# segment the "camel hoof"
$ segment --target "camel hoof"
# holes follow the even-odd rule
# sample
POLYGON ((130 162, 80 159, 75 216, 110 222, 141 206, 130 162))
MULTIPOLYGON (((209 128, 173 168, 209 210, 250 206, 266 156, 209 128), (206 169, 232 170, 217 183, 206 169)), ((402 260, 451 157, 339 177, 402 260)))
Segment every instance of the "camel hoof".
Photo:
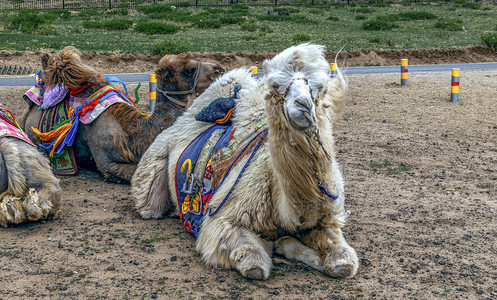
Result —
POLYGON ((140 216, 144 219, 160 219, 163 217, 161 213, 158 213, 152 209, 144 209, 140 211, 139 212, 140 216))
POLYGON ((348 263, 345 261, 339 261, 341 262, 337 262, 337 263, 334 267, 328 274, 330 277, 339 278, 349 278, 355 275, 355 268, 354 264, 348 263))
POLYGON ((325 260, 324 268, 327 275, 331 277, 338 278, 352 278, 356 274, 358 267, 358 260, 355 250, 347 245, 345 246, 338 246, 333 249, 328 255, 325 260))
POLYGON ((246 273, 245 277, 256 280, 264 280, 268 278, 264 278, 264 271, 260 268, 253 268, 249 270, 246 273))

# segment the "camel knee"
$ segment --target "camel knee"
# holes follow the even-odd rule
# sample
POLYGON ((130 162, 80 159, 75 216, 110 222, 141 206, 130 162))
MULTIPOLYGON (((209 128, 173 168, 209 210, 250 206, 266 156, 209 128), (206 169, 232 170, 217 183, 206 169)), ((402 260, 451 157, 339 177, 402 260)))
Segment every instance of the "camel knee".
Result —
POLYGON ((267 280, 269 276, 270 271, 272 267, 272 262, 271 258, 267 252, 261 244, 245 244, 239 246, 231 252, 230 256, 230 260, 233 267, 239 271, 243 276, 251 279, 262 280, 267 280))
POLYGON ((232 267, 239 271, 245 277, 260 280, 266 280, 269 276, 270 271, 272 267, 272 261, 270 255, 271 249, 270 244, 266 244, 254 234, 239 227, 220 224, 218 223, 203 227, 197 242, 197 249, 202 255, 204 261, 208 264, 217 267, 227 268, 232 267))

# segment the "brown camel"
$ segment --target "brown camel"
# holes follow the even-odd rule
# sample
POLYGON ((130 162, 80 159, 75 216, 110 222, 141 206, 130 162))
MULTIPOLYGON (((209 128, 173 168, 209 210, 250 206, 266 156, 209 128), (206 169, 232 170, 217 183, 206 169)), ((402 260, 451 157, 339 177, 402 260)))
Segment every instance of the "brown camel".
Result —
MULTIPOLYGON (((173 124, 177 117, 181 115, 197 96, 205 90, 215 78, 225 71, 213 63, 201 63, 193 59, 191 54, 185 53, 177 55, 166 55, 160 61, 156 71, 157 79, 157 100, 151 116, 145 115, 132 106, 125 103, 116 103, 105 110, 96 120, 89 124, 80 124, 73 144, 77 165, 83 168, 101 172, 108 181, 129 183, 141 157, 158 134, 163 130, 173 124)), ((42 67, 41 78, 46 86, 54 86, 62 83, 72 91, 72 95, 79 98, 86 98, 93 94, 100 89, 110 84, 107 80, 103 80, 98 72, 93 68, 82 63, 81 54, 76 48, 70 46, 52 55, 46 54, 41 55, 42 67)), ((24 113, 21 124, 32 141, 36 144, 40 143, 39 137, 32 131, 30 127, 38 128, 41 112, 35 104, 31 103, 24 113)))
POLYGON ((22 131, 16 127, 15 119, 10 111, 3 109, 0 105, 0 226, 6 226, 10 223, 17 224, 28 221, 34 221, 55 216, 59 210, 61 195, 61 190, 58 179, 53 175, 47 158, 40 152, 36 148, 22 131))

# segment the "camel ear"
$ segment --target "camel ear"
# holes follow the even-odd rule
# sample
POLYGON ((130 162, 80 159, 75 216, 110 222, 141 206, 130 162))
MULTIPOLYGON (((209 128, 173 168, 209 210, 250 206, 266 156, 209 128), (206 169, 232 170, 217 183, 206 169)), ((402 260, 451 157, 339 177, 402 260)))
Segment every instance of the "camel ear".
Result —
POLYGON ((264 74, 268 74, 271 67, 271 61, 268 59, 267 59, 263 61, 262 65, 264 73, 264 74))
POLYGON ((48 62, 50 58, 50 54, 46 53, 42 53, 41 56, 41 61, 42 69, 46 69, 48 65, 48 62))
POLYGON ((158 68, 155 73, 156 73, 157 77, 159 77, 165 79, 171 76, 170 73, 170 72, 169 68, 158 68))

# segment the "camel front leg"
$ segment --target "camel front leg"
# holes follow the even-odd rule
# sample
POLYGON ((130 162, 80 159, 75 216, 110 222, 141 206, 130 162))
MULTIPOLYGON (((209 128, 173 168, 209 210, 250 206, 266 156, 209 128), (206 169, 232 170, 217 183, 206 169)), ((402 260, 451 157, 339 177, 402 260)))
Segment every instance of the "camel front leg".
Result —
POLYGON ((252 279, 263 280, 267 280, 272 267, 271 250, 271 243, 266 243, 252 232, 241 227, 233 225, 226 221, 216 220, 217 221, 204 223, 197 242, 197 249, 202 255, 203 259, 207 264, 215 267, 226 268, 232 267, 236 269, 245 277, 252 279))
POLYGON ((314 230, 302 237, 300 242, 296 238, 286 237, 280 238, 275 244, 275 248, 276 252, 290 259, 297 259, 319 271, 323 272, 331 277, 340 278, 351 278, 356 274, 358 267, 358 258, 355 251, 346 241, 340 229, 336 228, 322 228, 314 230))

